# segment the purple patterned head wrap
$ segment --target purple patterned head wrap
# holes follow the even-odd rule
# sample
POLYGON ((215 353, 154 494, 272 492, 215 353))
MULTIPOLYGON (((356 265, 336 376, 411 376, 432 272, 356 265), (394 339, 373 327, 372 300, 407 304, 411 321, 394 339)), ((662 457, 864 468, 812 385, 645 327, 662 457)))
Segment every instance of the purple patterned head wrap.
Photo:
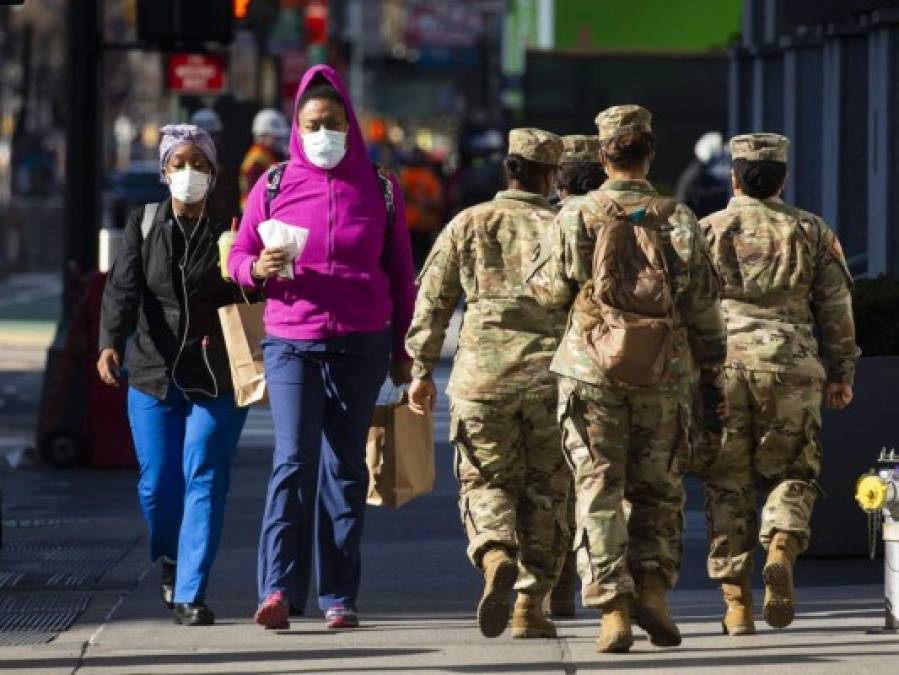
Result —
POLYGON ((212 165, 215 172, 217 168, 217 153, 215 145, 210 135, 200 127, 190 124, 165 125, 160 129, 161 137, 159 148, 160 172, 164 183, 164 169, 174 151, 185 144, 193 144, 199 147, 212 165))

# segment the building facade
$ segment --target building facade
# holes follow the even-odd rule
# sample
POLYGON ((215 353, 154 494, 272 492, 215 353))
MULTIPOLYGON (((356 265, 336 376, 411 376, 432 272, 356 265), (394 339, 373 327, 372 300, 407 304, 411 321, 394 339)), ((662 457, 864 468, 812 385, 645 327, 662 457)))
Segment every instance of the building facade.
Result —
POLYGON ((729 130, 731 134, 761 131, 783 133, 791 138, 789 173, 785 198, 803 208, 819 213, 838 231, 854 275, 870 277, 899 275, 899 141, 899 6, 891 0, 841 0, 834 2, 790 2, 778 0, 745 0, 741 43, 730 52, 729 130))

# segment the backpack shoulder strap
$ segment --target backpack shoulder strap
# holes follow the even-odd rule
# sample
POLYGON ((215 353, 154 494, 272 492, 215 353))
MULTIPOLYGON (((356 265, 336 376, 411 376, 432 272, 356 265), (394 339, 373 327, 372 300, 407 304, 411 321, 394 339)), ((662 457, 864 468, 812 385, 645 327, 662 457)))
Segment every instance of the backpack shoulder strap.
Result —
POLYGON ((156 217, 160 204, 158 203, 149 203, 144 205, 141 223, 141 230, 142 238, 146 239, 148 235, 153 228, 155 223, 156 217))
POLYGON ((623 208, 610 196, 604 191, 600 189, 596 189, 589 193, 592 198, 600 208, 603 215, 612 218, 628 217, 623 208))
POLYGON ((287 162, 278 162, 269 167, 266 173, 265 215, 267 219, 271 214, 271 204, 280 191, 281 182, 287 166, 287 162))
POLYGON ((655 216, 660 227, 668 222, 678 208, 679 204, 676 200, 668 197, 654 197, 649 204, 647 210, 655 216))
POLYGON ((390 260, 396 215, 396 209, 393 185, 389 171, 385 168, 377 164, 372 164, 380 186, 386 209, 387 215, 384 240, 381 257, 381 267, 386 270, 390 260))

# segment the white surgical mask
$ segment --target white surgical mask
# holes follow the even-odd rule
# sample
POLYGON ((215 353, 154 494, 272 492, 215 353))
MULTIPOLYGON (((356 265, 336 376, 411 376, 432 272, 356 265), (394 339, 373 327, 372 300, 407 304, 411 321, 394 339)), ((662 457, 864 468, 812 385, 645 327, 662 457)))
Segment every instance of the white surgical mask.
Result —
POLYGON ((210 174, 199 171, 188 166, 168 173, 169 188, 173 198, 184 203, 191 204, 201 201, 208 193, 212 178, 210 174))
POLYGON ((337 166, 346 154, 346 147, 347 133, 325 129, 320 129, 319 131, 302 134, 301 139, 304 151, 310 162, 321 169, 329 170, 337 166))

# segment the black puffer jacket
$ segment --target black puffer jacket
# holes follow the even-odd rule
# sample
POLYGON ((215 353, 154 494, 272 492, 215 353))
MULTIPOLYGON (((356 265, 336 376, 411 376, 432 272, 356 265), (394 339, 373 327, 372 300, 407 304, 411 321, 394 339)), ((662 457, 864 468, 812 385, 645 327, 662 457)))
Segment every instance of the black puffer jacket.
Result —
POLYGON ((125 228, 122 244, 108 277, 103 297, 99 344, 101 350, 112 347, 122 354, 128 337, 134 335, 127 361, 130 385, 160 400, 165 399, 171 386, 177 386, 193 401, 233 391, 225 346, 217 311, 220 306, 244 301, 238 287, 220 278, 217 242, 220 234, 229 228, 228 218, 213 210, 203 218, 190 238, 184 269, 185 300, 181 287, 180 262, 172 259, 184 250, 184 240, 172 215, 171 200, 159 205, 154 223, 145 240, 141 231, 144 208, 132 212, 125 228))

